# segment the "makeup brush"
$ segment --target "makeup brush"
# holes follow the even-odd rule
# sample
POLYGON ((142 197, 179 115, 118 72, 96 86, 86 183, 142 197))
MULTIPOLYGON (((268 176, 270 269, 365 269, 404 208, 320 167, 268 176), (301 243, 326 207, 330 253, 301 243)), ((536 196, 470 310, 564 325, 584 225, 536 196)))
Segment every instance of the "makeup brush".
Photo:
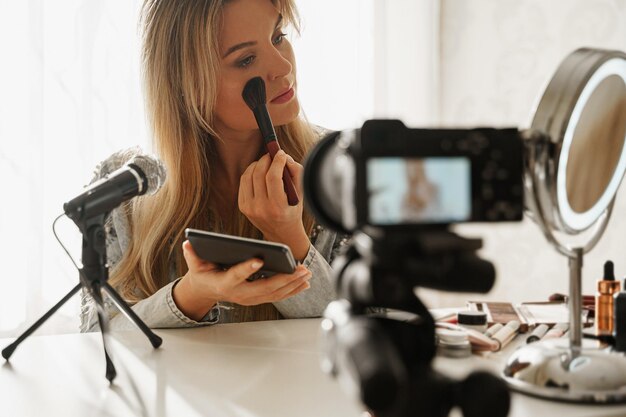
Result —
MULTIPOLYGON (((256 77, 249 80, 243 89, 242 96, 247 105, 253 112, 263 138, 265 145, 267 151, 273 160, 276 153, 280 150, 280 146, 277 140, 276 134, 266 106, 266 96, 265 83, 261 77, 256 77)), ((292 178, 286 166, 283 172, 283 181, 285 193, 287 194, 288 204, 292 206, 297 205, 299 201, 292 178)))

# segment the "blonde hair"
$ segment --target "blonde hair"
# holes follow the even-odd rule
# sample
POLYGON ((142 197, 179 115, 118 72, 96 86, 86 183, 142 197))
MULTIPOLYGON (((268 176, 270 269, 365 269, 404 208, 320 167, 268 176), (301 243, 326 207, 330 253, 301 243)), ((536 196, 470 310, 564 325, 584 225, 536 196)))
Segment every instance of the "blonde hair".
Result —
MULTIPOLYGON (((238 211, 232 224, 222 224, 213 202, 217 196, 212 185, 212 158, 216 156, 215 140, 219 140, 213 126, 213 112, 216 100, 219 65, 218 37, 223 7, 229 0, 146 0, 142 9, 143 49, 143 66, 147 108, 154 136, 156 151, 167 167, 167 181, 161 190, 153 196, 134 200, 130 208, 130 218, 132 238, 122 260, 112 272, 111 282, 129 302, 134 302, 153 294, 169 281, 171 263, 175 260, 178 277, 184 275, 187 269, 182 253, 183 231, 187 227, 218 231, 244 236, 260 238, 262 234, 238 211)), ((315 139, 315 132, 301 117, 289 124, 275 129, 283 150, 300 163, 315 139)), ((286 21, 298 31, 298 15, 292 0, 271 0, 286 21)), ((305 230, 311 231, 313 218, 305 212, 303 219, 305 230)))

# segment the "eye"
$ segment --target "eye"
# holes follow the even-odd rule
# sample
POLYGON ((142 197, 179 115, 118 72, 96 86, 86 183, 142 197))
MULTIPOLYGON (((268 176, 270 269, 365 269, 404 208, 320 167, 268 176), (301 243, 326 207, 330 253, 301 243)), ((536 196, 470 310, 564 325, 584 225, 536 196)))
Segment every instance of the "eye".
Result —
POLYGON ((254 61, 256 57, 253 55, 251 55, 241 60, 237 61, 237 66, 241 68, 244 68, 252 64, 254 61))
POLYGON ((281 32, 281 33, 274 37, 273 42, 274 45, 278 45, 278 44, 282 43, 282 42, 286 36, 286 34, 281 32))

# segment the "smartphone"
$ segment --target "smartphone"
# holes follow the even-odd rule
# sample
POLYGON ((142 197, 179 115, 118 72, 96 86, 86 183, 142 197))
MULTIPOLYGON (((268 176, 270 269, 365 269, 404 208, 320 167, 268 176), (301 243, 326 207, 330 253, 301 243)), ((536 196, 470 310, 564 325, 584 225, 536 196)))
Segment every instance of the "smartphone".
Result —
POLYGON ((188 228, 185 231, 185 236, 190 242, 194 250, 199 257, 209 262, 215 263, 226 268, 253 258, 263 259, 263 268, 247 279, 251 281, 260 278, 266 278, 279 273, 291 274, 295 271, 296 262, 289 247, 284 244, 205 231, 188 228))

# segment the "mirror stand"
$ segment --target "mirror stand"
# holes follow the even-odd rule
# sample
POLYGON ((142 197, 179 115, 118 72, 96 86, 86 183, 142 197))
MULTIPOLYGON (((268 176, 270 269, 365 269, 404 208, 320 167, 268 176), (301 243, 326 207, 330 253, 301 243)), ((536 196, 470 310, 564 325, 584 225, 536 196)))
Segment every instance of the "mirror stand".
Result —
MULTIPOLYGON (((574 247, 561 242, 552 230, 544 214, 547 207, 542 204, 536 186, 542 177, 533 169, 527 181, 536 203, 533 209, 533 217, 542 230, 546 238, 560 253, 568 258, 569 270, 569 296, 568 300, 569 318, 569 338, 559 338, 536 342, 522 347, 515 351, 508 360, 503 373, 505 380, 513 390, 529 395, 560 401, 592 403, 626 403, 626 356, 620 353, 613 352, 607 347, 601 347, 598 341, 582 339, 582 276, 583 256, 595 246, 606 229, 613 207, 612 201, 596 222, 586 244, 574 247)), ((528 135, 529 163, 534 164, 534 157, 542 153, 541 135, 528 135)))
POLYGON ((576 248, 568 258, 570 273, 569 304, 570 320, 569 339, 560 338, 541 341, 521 347, 508 359, 504 372, 504 378, 512 389, 525 394, 554 400, 589 403, 626 403, 626 356, 620 353, 613 352, 608 348, 601 348, 597 342, 582 340, 581 305, 581 291, 583 255, 583 248, 576 248))

